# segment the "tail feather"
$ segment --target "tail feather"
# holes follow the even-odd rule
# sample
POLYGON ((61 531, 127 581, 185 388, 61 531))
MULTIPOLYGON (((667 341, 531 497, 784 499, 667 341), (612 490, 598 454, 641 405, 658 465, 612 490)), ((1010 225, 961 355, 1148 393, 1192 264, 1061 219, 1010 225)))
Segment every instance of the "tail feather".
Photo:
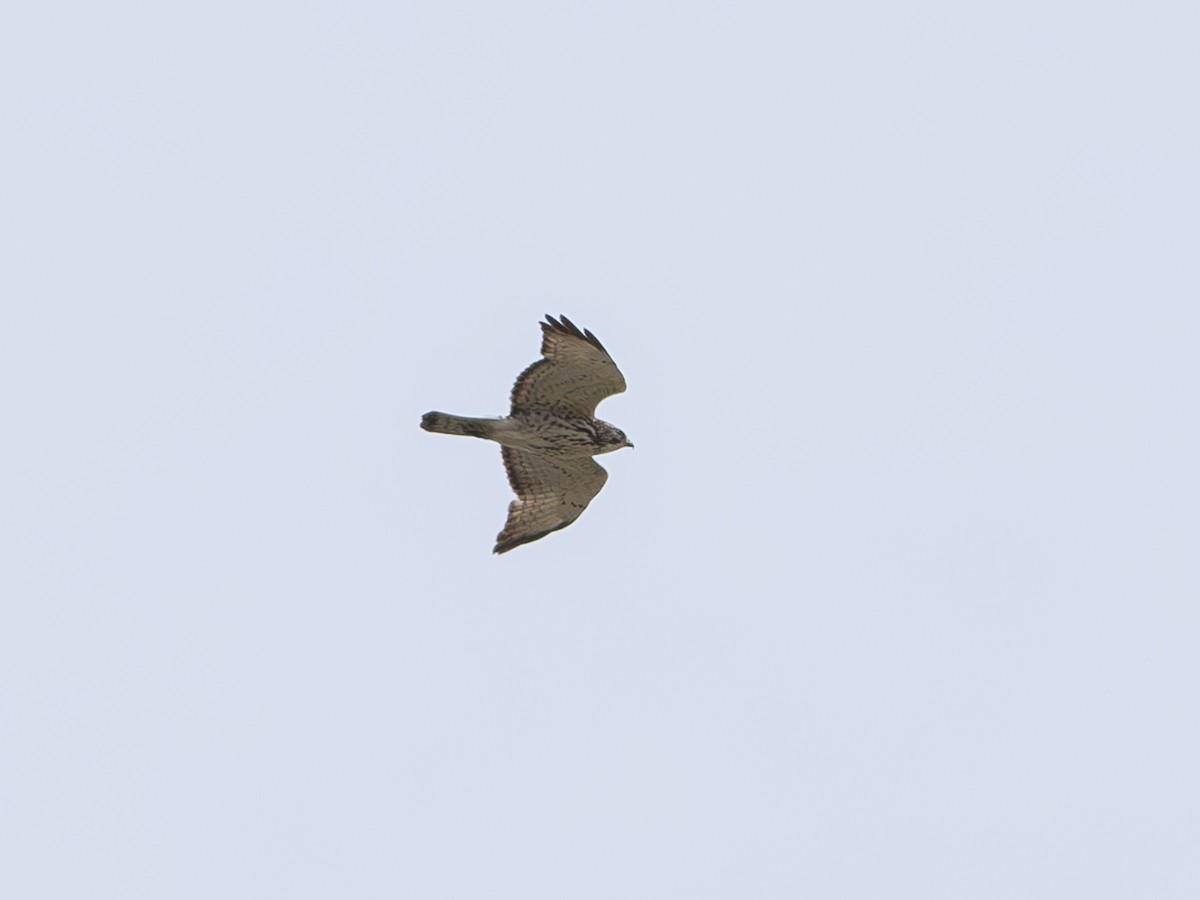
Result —
POLYGON ((459 416, 434 411, 424 414, 421 421, 421 426, 424 430, 437 433, 485 438, 489 437, 491 420, 459 416))

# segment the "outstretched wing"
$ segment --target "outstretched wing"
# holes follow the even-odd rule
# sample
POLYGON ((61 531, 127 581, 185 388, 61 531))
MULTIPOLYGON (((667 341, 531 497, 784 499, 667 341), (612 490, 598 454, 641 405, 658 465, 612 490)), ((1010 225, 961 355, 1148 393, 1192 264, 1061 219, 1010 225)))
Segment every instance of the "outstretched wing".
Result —
POLYGON ((535 541, 574 522, 606 483, 608 473, 589 457, 559 457, 502 447, 502 454, 510 485, 519 499, 510 503, 505 528, 497 537, 494 553, 500 554, 526 543, 535 541))
POLYGON ((602 399, 626 390, 625 379, 605 349, 590 331, 580 329, 564 316, 557 320, 547 314, 546 322, 540 323, 543 331, 542 354, 544 358, 530 365, 517 379, 511 393, 512 413, 534 408, 550 409, 577 416, 593 416, 597 405, 602 399))

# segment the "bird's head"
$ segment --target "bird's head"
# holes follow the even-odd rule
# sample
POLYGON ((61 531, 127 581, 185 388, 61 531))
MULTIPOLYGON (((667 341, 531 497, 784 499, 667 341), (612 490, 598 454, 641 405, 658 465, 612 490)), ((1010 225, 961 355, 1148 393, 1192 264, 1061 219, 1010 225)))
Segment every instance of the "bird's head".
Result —
POLYGON ((604 448, 601 452, 611 452, 626 447, 633 448, 634 444, 630 442, 623 431, 607 423, 597 421, 597 438, 604 448))

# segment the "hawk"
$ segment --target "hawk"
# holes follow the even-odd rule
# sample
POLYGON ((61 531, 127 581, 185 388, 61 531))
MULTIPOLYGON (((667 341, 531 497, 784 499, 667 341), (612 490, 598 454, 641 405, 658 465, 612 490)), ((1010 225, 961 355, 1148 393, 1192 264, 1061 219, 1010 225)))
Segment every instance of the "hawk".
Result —
POLYGON ((530 365, 518 377, 512 390, 510 415, 499 418, 472 418, 437 412, 425 413, 420 426, 430 432, 477 437, 499 442, 510 486, 518 498, 510 504, 506 523, 492 552, 499 554, 541 538, 574 522, 606 483, 607 473, 591 457, 633 445, 621 430, 593 416, 600 400, 626 390, 624 377, 597 338, 589 330, 581 330, 564 315, 557 320, 548 314, 541 324, 543 335, 541 351, 543 358, 530 365))

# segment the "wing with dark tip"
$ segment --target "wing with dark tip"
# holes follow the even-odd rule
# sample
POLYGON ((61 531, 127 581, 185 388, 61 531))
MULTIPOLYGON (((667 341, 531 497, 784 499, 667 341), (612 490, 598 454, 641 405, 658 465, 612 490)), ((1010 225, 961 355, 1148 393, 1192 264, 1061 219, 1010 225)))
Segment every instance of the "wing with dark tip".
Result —
POLYGON ((605 349, 590 331, 580 329, 563 315, 558 320, 548 315, 541 325, 543 332, 542 359, 529 366, 517 379, 512 391, 511 400, 513 413, 536 408, 555 410, 577 416, 593 416, 598 403, 607 397, 625 391, 625 379, 605 349))
POLYGON ((500 554, 519 546, 539 539, 574 522, 603 487, 607 479, 607 472, 589 457, 559 457, 501 447, 502 454, 510 485, 518 498, 510 504, 505 528, 497 537, 494 553, 500 554))

